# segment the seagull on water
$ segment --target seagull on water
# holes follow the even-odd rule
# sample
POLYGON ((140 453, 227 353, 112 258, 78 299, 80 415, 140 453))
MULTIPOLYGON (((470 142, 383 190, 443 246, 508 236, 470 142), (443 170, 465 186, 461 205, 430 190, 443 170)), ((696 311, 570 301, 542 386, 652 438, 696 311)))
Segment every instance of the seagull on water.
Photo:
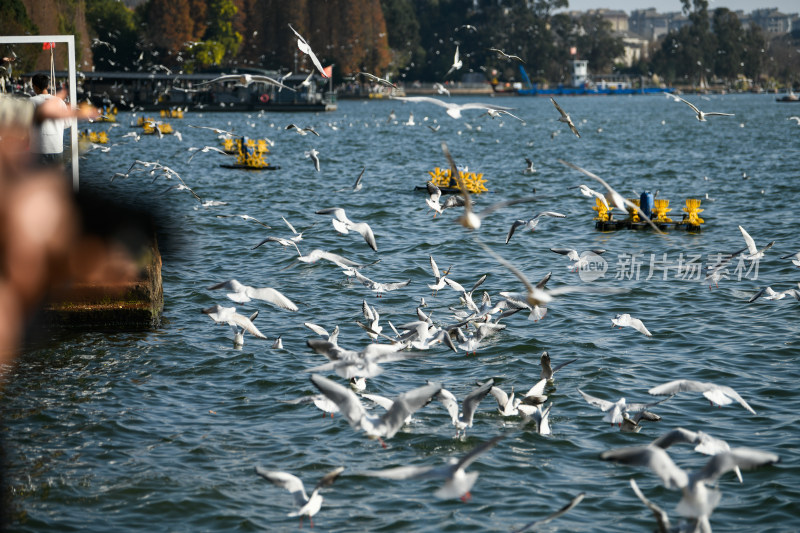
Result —
POLYGON ((328 358, 329 362, 307 370, 307 372, 327 372, 332 370, 340 376, 346 379, 357 377, 371 378, 380 375, 384 370, 379 364, 399 361, 422 356, 419 353, 404 351, 405 345, 401 344, 370 344, 360 351, 346 349, 334 343, 320 339, 307 339, 307 346, 315 352, 328 358))
POLYGON ((653 395, 673 395, 683 391, 696 392, 701 392, 712 404, 716 404, 720 406, 729 404, 736 401, 746 409, 753 414, 757 414, 750 406, 735 390, 730 387, 709 382, 702 382, 684 379, 672 381, 652 388, 647 392, 653 395))
POLYGON ((527 167, 523 170, 523 174, 531 174, 536 173, 536 169, 534 168, 534 164, 532 160, 528 158, 525 158, 526 163, 527 167))
POLYGON ((293 496, 295 505, 300 509, 287 515, 291 517, 300 517, 300 527, 302 527, 302 520, 303 516, 308 516, 311 528, 313 525, 313 516, 319 512, 323 501, 323 497, 319 493, 322 489, 331 485, 339 476, 344 471, 345 467, 338 467, 322 477, 313 490, 310 497, 306 493, 303 483, 300 479, 293 475, 285 472, 277 471, 270 471, 256 465, 255 471, 258 475, 270 482, 289 491, 293 496))
POLYGON ((490 379, 470 392, 463 400, 460 415, 456 397, 447 389, 441 388, 438 394, 437 398, 446 408, 457 431, 456 436, 460 433, 464 433, 467 427, 472 427, 474 414, 479 404, 489 393, 494 384, 494 380, 490 379))
POLYGON ((595 397, 585 393, 579 389, 577 389, 580 394, 589 404, 600 408, 602 412, 606 413, 603 418, 603 421, 611 423, 612 425, 617 424, 621 427, 624 419, 624 415, 630 416, 631 413, 637 413, 648 409, 670 398, 650 403, 626 403, 626 399, 623 397, 614 402, 595 397))
POLYGON ((471 498, 470 491, 479 476, 478 472, 466 473, 465 469, 481 455, 491 449, 505 437, 497 436, 490 440, 480 444, 460 458, 450 458, 444 466, 404 466, 376 471, 368 471, 360 473, 365 476, 396 480, 401 480, 423 478, 445 479, 445 484, 434 492, 434 496, 441 499, 459 498, 465 502, 471 498))
POLYGON ((208 288, 209 290, 224 289, 232 292, 225 294, 228 298, 237 303, 243 303, 248 302, 252 299, 262 300, 287 310, 294 311, 298 310, 297 306, 281 293, 275 289, 267 287, 263 288, 256 288, 242 284, 235 279, 216 284, 208 288))
POLYGON ((565 366, 578 360, 576 358, 560 363, 554 369, 551 365, 551 359, 548 352, 544 351, 541 356, 540 361, 540 365, 542 369, 540 373, 540 379, 546 379, 548 383, 553 383, 553 375, 559 370, 565 366))

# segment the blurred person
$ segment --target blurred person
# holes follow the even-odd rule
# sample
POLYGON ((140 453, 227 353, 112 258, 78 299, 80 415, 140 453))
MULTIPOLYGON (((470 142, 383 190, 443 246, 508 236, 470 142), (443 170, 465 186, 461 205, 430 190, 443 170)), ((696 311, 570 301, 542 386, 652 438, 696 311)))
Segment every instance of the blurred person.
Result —
MULTIPOLYGON (((43 118, 34 116, 30 136, 30 151, 36 164, 43 166, 53 166, 63 164, 63 142, 64 130, 71 127, 71 120, 67 118, 43 118)), ((37 107, 49 101, 51 106, 60 108, 60 112, 66 113, 67 106, 60 91, 57 96, 49 94, 49 86, 50 80, 49 76, 42 74, 33 75, 31 82, 35 95, 30 99, 32 104, 37 107)))

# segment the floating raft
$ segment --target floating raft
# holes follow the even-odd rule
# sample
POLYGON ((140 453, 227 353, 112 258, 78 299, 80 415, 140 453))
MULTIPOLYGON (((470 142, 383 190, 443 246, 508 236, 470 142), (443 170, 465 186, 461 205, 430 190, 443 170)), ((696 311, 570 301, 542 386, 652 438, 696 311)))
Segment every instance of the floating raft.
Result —
MULTIPOLYGON (((642 201, 648 201, 649 209, 642 209, 646 212, 650 210, 650 218, 654 225, 661 230, 682 230, 692 233, 701 232, 701 226, 706 221, 698 216, 704 210, 700 208, 701 200, 690 198, 686 200, 686 206, 681 209, 684 213, 680 221, 674 221, 666 214, 672 210, 669 206, 669 199, 653 199, 649 193, 644 193, 640 199, 627 199, 639 208, 642 201)), ((646 221, 641 220, 636 210, 629 207, 627 211, 627 218, 613 219, 612 214, 599 198, 595 198, 596 205, 592 209, 597 211, 595 226, 599 231, 616 231, 621 229, 648 230, 653 228, 646 221)))
POLYGON ((267 165, 265 166, 252 166, 245 164, 244 165, 238 164, 221 164, 220 167, 230 169, 255 170, 277 170, 281 168, 280 166, 267 165))
MULTIPOLYGON (((450 168, 444 169, 437 167, 432 171, 427 171, 430 176, 430 181, 440 189, 443 194, 459 194, 461 191, 457 184, 455 179, 451 180, 450 173, 450 168)), ((482 173, 469 172, 465 170, 459 170, 459 174, 467 189, 472 194, 478 194, 489 191, 486 186, 487 181, 482 173)), ((426 186, 417 186, 416 189, 427 189, 426 186)))

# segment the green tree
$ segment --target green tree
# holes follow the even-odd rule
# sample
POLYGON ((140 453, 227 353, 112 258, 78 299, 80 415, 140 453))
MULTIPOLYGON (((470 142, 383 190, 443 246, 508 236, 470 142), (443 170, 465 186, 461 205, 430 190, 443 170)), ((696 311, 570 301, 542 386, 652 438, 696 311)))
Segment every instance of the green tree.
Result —
POLYGON ((609 72, 613 66, 616 59, 624 53, 624 47, 621 39, 612 35, 612 24, 600 14, 583 14, 577 21, 582 30, 575 40, 581 58, 589 60, 589 67, 592 72, 609 72))
MULTIPOLYGON (((0 35, 15 35, 38 34, 39 30, 29 17, 26 9, 21 0, 3 0, 0 4, 0 35)), ((18 56, 11 69, 16 72, 24 72, 32 70, 40 53, 41 47, 38 50, 31 47, 21 47, 17 50, 18 56)))
POLYGON ((92 47, 94 65, 97 70, 130 70, 136 68, 138 34, 133 11, 128 8, 122 3, 115 0, 86 0, 86 18, 90 28, 91 35, 98 40, 92 47))
MULTIPOLYGON (((762 28, 755 24, 751 24, 744 33, 744 49, 742 58, 744 74, 756 82, 758 81, 765 67, 766 53, 767 43, 762 28)), ((795 58, 797 54, 793 54, 795 58)))

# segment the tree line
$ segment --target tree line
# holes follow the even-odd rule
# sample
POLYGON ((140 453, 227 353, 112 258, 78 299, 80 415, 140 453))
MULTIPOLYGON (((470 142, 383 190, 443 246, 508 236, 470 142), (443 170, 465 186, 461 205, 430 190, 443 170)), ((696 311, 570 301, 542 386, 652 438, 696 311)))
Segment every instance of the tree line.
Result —
MULTIPOLYGON (((505 80, 520 80, 518 63, 489 50, 494 47, 522 58, 528 75, 535 81, 557 83, 569 80, 571 49, 576 49, 579 58, 588 60, 592 74, 618 73, 659 77, 669 83, 703 84, 719 79, 730 83, 742 77, 758 80, 766 76, 793 82, 800 71, 800 54, 794 53, 800 44, 800 31, 770 40, 758 26, 743 27, 736 14, 723 7, 709 12, 707 0, 681 0, 689 22, 653 45, 648 58, 630 67, 614 63, 623 53, 622 39, 614 35, 610 23, 597 13, 567 14, 569 0, 146 0, 133 11, 117 0, 84 0, 86 20, 97 41, 92 49, 96 70, 150 71, 164 68, 173 72, 222 71, 234 66, 309 71, 312 67, 307 57, 298 51, 289 24, 305 37, 325 66, 333 63, 336 81, 363 70, 397 81, 445 81, 457 46, 465 67, 449 76, 453 80, 470 71, 505 80)), ((26 28, 25 11, 6 9, 6 23, 26 28)))

